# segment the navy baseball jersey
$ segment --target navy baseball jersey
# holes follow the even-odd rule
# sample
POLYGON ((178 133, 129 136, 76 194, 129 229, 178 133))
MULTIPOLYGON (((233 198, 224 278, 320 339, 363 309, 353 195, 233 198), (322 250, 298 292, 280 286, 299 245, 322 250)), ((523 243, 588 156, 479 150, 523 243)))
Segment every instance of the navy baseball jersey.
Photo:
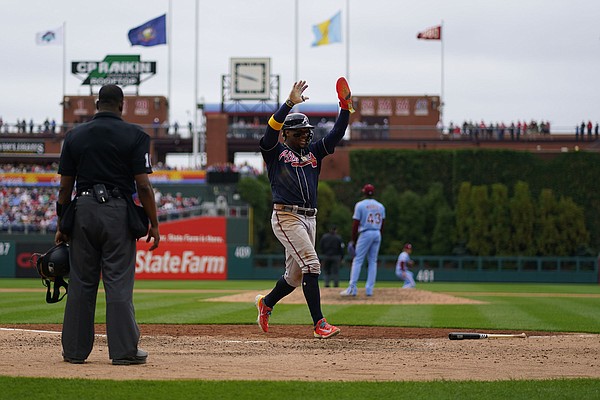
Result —
POLYGON ((317 186, 323 158, 334 153, 335 147, 343 137, 349 120, 349 110, 341 110, 332 130, 322 139, 310 143, 308 147, 297 152, 279 141, 279 132, 287 114, 292 109, 284 103, 280 108, 270 119, 265 134, 260 141, 260 150, 267 167, 268 175, 272 190, 273 203, 292 205, 308 208, 317 208, 317 186))

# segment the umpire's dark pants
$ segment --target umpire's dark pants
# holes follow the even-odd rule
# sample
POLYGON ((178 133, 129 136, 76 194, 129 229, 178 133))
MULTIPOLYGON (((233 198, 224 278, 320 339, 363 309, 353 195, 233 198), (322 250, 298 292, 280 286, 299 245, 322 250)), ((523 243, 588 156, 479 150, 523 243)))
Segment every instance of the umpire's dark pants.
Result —
POLYGON ((62 334, 63 356, 76 359, 86 359, 92 350, 94 341, 94 322, 97 294, 100 278, 103 280, 106 299, 106 318, 109 359, 118 359, 131 356, 136 354, 140 334, 135 318, 132 298, 134 282, 136 245, 127 225, 127 208, 125 199, 110 198, 109 203, 99 204, 94 197, 80 196, 77 201, 74 228, 71 236, 69 285, 62 334))

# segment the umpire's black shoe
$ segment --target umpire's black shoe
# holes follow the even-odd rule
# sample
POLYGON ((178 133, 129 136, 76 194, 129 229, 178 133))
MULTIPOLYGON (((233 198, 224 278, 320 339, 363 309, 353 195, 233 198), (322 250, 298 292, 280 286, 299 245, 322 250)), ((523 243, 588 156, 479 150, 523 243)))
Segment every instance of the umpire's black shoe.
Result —
POLYGON ((138 349, 136 355, 128 357, 126 357, 118 359, 113 359, 112 362, 113 365, 132 365, 145 364, 147 359, 148 354, 145 350, 138 349))
POLYGON ((73 364, 84 364, 85 362, 85 360, 83 359, 78 359, 67 357, 63 357, 64 362, 67 362, 73 364))
POLYGON ((68 357, 65 356, 63 351, 62 355, 63 357, 63 361, 66 362, 73 364, 81 364, 85 363, 85 359, 80 359, 68 357))

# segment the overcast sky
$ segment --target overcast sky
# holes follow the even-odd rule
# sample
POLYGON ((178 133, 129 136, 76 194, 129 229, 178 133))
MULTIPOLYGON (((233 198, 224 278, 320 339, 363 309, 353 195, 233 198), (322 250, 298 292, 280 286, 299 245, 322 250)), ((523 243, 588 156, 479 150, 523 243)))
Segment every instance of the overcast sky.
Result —
MULTIPOLYGON (((600 121, 600 0, 501 0, 491 1, 469 0, 359 0, 346 0, 299 0, 298 65, 299 77, 308 81, 310 101, 317 103, 336 103, 335 84, 337 77, 347 74, 354 95, 439 95, 441 91, 442 61, 441 42, 417 40, 416 33, 443 21, 445 121, 461 122, 467 119, 491 121, 548 120, 557 128, 570 128, 583 120, 600 121), (313 47, 312 25, 325 21, 342 9, 342 43, 313 47), (345 36, 348 10, 350 35, 345 36), (351 67, 346 72, 346 56, 351 67), (349 39, 349 53, 345 50, 349 39)), ((35 33, 66 24, 66 95, 89 94, 89 88, 70 72, 70 61, 100 61, 108 54, 140 54, 143 61, 157 61, 158 73, 140 86, 140 95, 168 95, 168 46, 131 47, 127 38, 128 30, 169 11, 169 0, 107 0, 101 1, 33 0, 5 1, 0 6, 0 116, 9 124, 23 118, 41 121, 46 118, 62 121, 63 51, 62 46, 38 46, 35 42, 35 33)), ((282 102, 286 97, 295 77, 295 0, 199 0, 198 96, 209 104, 221 101, 221 75, 229 73, 229 62, 231 57, 270 57, 272 73, 280 75, 282 102)), ((194 104, 195 0, 172 0, 172 85, 171 116, 181 124, 189 120, 194 104)))

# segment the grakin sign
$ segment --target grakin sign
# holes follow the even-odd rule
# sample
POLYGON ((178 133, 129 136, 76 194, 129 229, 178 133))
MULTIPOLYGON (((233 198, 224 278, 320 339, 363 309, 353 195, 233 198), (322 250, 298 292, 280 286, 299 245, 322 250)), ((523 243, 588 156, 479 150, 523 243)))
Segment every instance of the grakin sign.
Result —
POLYGON ((71 73, 79 77, 83 76, 81 85, 100 86, 108 84, 113 84, 121 86, 138 86, 144 81, 156 74, 156 62, 152 61, 140 61, 140 55, 108 55, 101 61, 73 61, 71 67, 71 73))

